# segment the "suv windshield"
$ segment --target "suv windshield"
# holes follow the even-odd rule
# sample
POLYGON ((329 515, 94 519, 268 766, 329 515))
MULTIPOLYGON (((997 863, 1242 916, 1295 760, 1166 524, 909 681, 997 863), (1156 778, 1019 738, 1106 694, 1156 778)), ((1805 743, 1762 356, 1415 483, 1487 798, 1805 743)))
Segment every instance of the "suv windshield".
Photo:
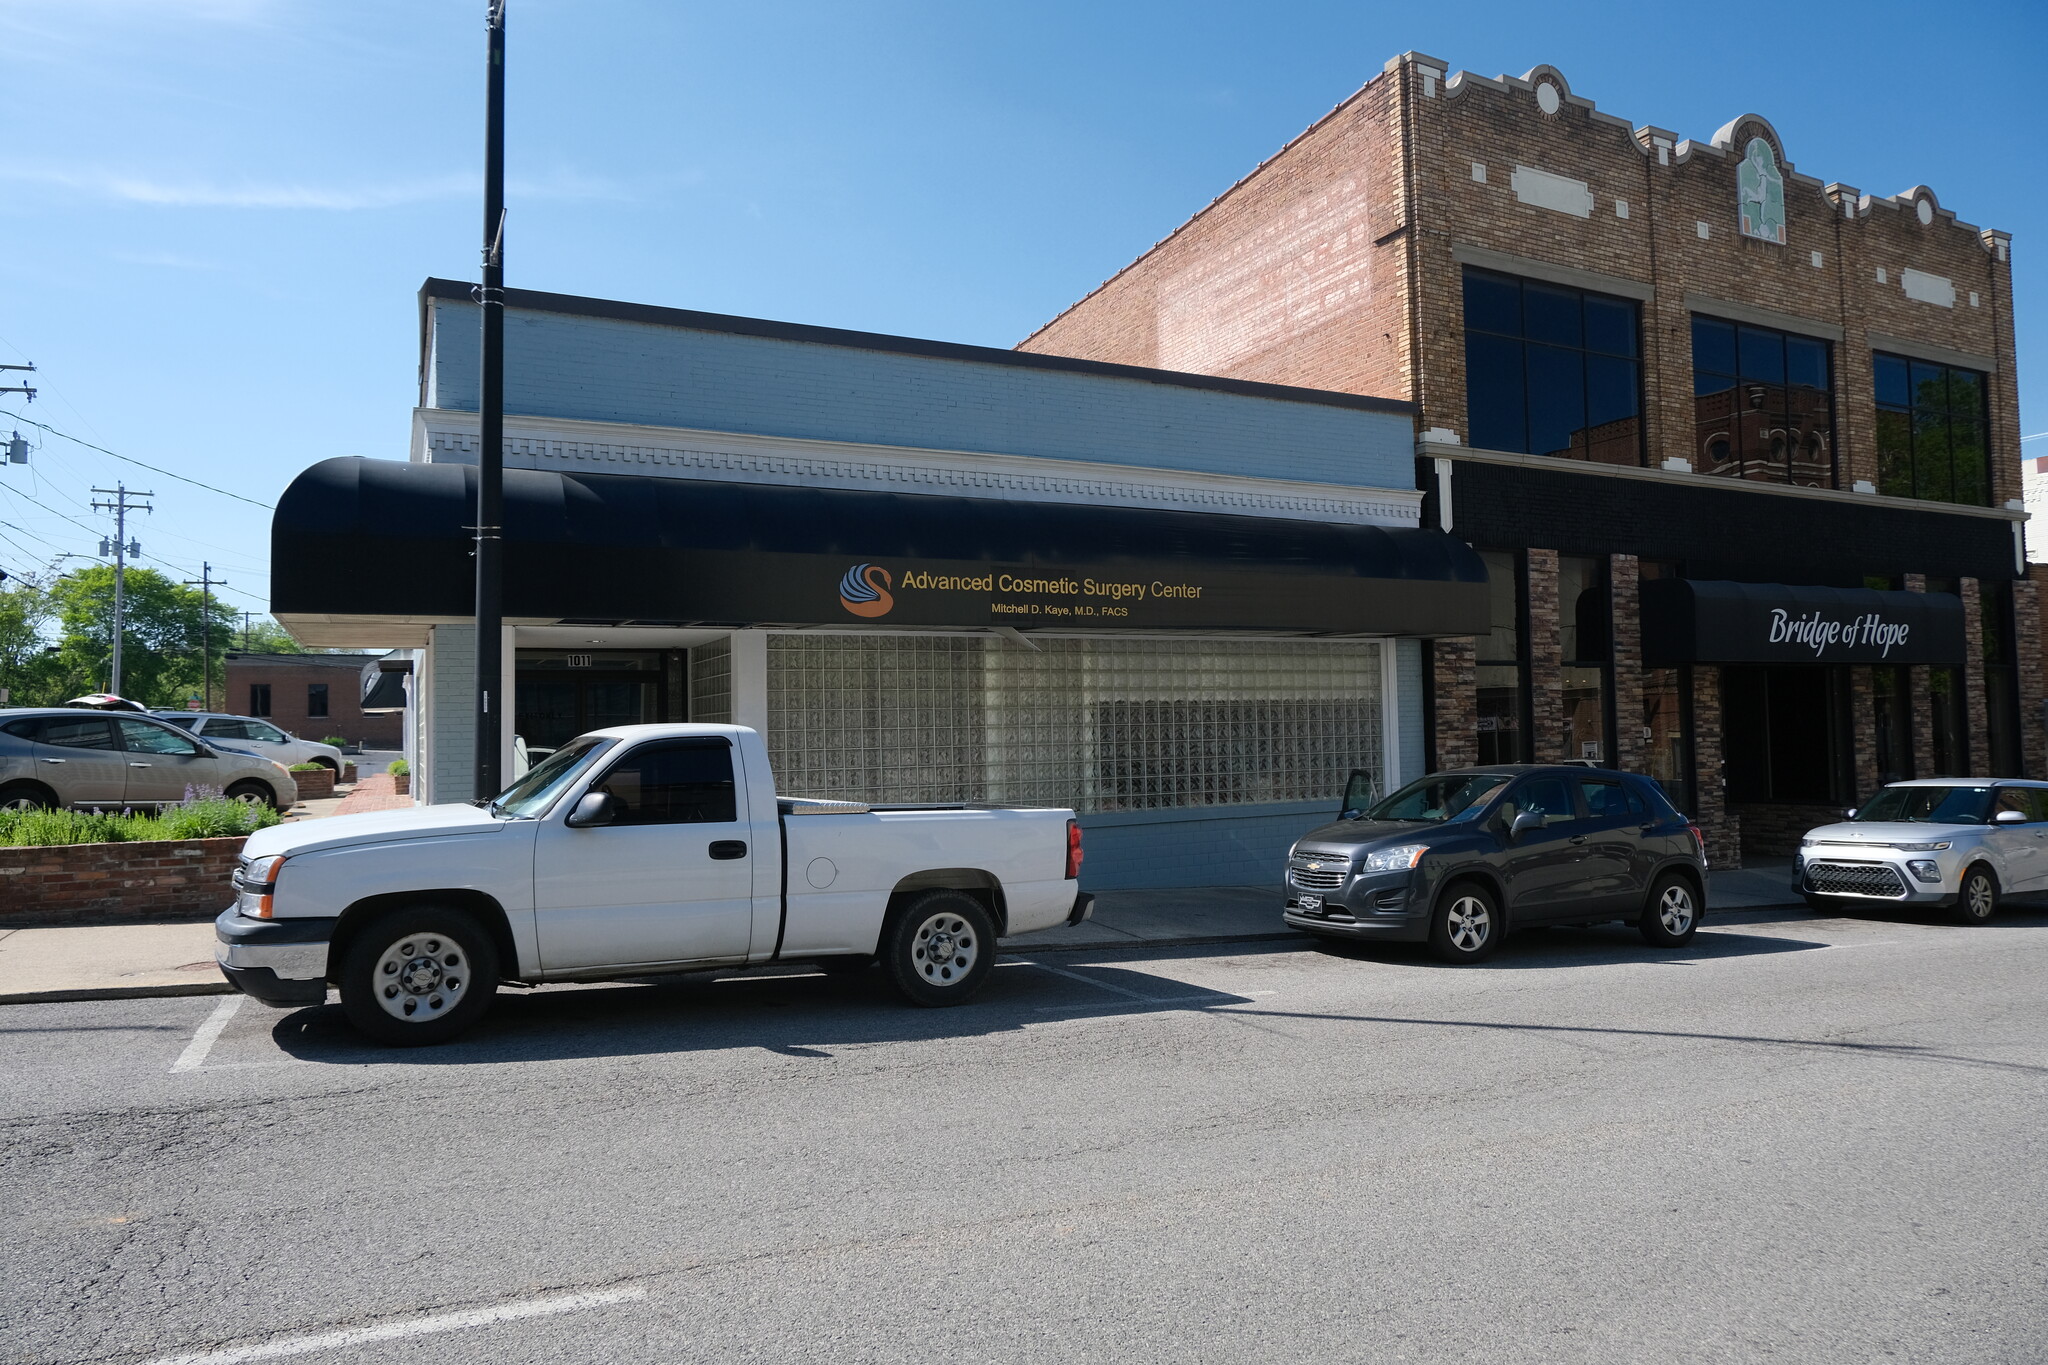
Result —
POLYGON ((575 779, 590 758, 610 742, 599 737, 579 738, 551 754, 498 796, 490 805, 495 812, 517 818, 530 818, 542 815, 575 779))
POLYGON ((1464 773, 1429 776, 1412 783, 1368 810, 1364 818, 1371 820, 1439 823, 1454 820, 1485 805, 1510 779, 1505 775, 1489 773, 1464 773))
POLYGON ((1853 816, 1856 822, 1909 822, 1939 824, 1982 824, 1986 822, 1992 792, 1990 786, 1895 786, 1883 789, 1853 816))

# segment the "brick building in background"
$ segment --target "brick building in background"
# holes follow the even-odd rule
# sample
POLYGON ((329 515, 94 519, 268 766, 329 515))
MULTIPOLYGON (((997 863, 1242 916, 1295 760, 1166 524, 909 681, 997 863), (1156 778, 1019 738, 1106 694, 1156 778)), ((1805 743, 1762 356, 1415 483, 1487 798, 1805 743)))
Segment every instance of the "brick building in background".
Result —
POLYGON ((371 749, 399 749, 402 744, 404 713, 393 711, 366 714, 361 706, 364 669, 383 656, 376 654, 271 654, 230 652, 226 657, 226 708, 230 713, 263 718, 302 739, 319 740, 334 734, 371 749))
POLYGON ((1964 224, 1925 185, 1885 198, 1799 173, 1767 120, 1745 114, 1701 144, 1599 111, 1551 67, 1489 80, 1410 52, 1127 268, 1021 344, 1028 351, 1401 398, 1417 405, 1417 480, 1431 521, 1484 551, 1494 578, 1495 630, 1474 640, 1437 641, 1427 669, 1432 764, 1587 758, 1653 773, 1703 822, 1718 860, 1788 853, 1799 829, 1899 776, 2048 773, 2035 584, 2025 575, 2009 234, 1964 224))

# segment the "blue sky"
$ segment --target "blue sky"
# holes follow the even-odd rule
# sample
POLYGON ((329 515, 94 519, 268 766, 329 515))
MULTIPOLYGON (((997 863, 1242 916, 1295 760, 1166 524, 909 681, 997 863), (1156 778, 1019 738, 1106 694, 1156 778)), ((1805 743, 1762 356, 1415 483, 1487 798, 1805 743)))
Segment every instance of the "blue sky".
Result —
MULTIPOLYGON (((2033 254, 2048 191, 2041 169, 2048 6, 2024 3, 1699 5, 1466 3, 1455 5, 1032 0, 1029 4, 511 0, 509 282, 516 286, 1008 346, 1156 241, 1407 48, 1489 76, 1550 62, 1605 111, 1700 138, 1747 110, 1771 118, 1799 170, 1882 194, 1925 181, 1966 221, 2014 232, 2024 429, 2048 431, 2048 278, 2033 254)), ((483 0, 0 0, 0 361, 35 360, 42 394, 28 414, 115 451, 266 503, 305 465, 336 454, 404 457, 416 384, 416 287, 428 275, 474 278, 479 214, 483 0)), ((136 532, 147 555, 185 572, 211 560, 239 608, 264 609, 268 513, 46 436, 30 467, 0 466, 0 569, 35 569, 54 552, 91 550, 102 530, 86 489, 121 478, 158 495, 136 532)))

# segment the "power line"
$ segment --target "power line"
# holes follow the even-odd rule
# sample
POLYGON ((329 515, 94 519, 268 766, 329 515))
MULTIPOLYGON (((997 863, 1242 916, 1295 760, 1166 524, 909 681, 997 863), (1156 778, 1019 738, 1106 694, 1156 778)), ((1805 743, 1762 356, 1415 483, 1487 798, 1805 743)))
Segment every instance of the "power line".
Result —
POLYGON ((8 417, 21 421, 57 436, 111 457, 167 476, 220 495, 231 498, 268 510, 275 510, 274 506, 197 480, 119 453, 69 434, 44 423, 36 422, 19 414, 0 410, 8 417))

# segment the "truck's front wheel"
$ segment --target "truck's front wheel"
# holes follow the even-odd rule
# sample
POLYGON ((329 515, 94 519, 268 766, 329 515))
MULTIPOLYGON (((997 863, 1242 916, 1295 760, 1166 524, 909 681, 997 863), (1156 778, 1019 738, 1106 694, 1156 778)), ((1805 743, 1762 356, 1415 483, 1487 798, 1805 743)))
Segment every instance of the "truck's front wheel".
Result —
POLYGON ((340 977, 341 1003, 353 1027, 375 1040, 398 1047, 446 1042, 465 1030, 487 1009, 499 978, 495 947, 488 933, 468 913, 439 907, 417 906, 389 911, 356 934, 345 954, 340 977))
POLYGON ((916 896, 890 921, 879 956, 892 984, 908 1001, 923 1006, 947 1006, 963 1003, 979 990, 993 966, 997 938, 988 911, 974 898, 959 891, 935 890, 916 896))

